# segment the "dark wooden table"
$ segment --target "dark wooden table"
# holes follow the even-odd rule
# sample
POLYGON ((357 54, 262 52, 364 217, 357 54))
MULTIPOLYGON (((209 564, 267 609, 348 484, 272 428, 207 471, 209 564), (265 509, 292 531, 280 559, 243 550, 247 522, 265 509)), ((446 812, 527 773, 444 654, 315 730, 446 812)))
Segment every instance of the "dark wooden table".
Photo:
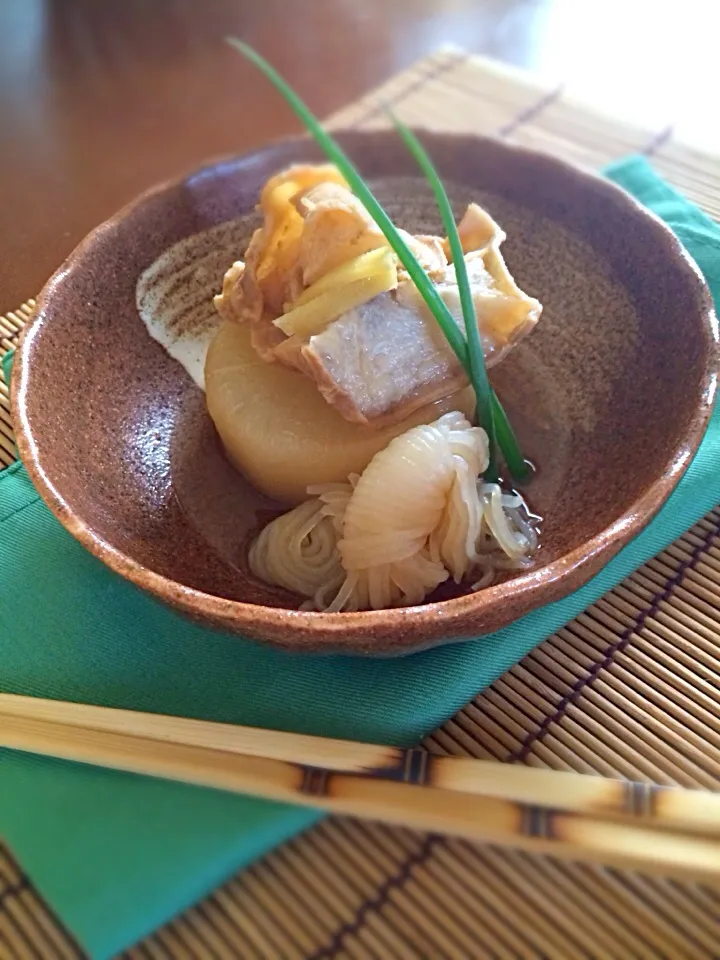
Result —
POLYGON ((601 95, 612 109, 633 106, 640 111, 667 110, 669 98, 687 104, 703 69, 713 73, 714 5, 704 0, 684 0, 681 12, 647 14, 652 5, 642 0, 343 0, 0 0, 0 310, 10 309, 36 292, 62 259, 88 230, 141 190, 217 154, 239 152, 298 127, 292 117, 254 70, 221 42, 226 33, 241 36, 270 58, 321 115, 327 114, 443 43, 451 43, 516 64, 575 78, 590 95, 601 95))

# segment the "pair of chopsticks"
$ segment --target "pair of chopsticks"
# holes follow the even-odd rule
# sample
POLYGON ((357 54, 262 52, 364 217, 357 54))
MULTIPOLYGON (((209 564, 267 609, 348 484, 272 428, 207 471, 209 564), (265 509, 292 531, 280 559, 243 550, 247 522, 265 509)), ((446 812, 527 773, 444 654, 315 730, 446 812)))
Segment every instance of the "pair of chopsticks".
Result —
POLYGON ((0 746, 69 760, 308 806, 334 813, 519 848, 526 851, 703 880, 720 877, 720 794, 689 790, 464 758, 434 755, 418 749, 409 750, 182 718, 0 693, 0 746))

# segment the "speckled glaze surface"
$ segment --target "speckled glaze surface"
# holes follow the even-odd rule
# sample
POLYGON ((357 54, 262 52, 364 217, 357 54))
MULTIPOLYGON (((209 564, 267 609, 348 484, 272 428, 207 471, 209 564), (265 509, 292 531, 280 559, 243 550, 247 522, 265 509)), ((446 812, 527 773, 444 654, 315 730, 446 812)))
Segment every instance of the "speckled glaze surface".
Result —
MULTIPOLYGON (((283 141, 252 155, 223 161, 150 191, 88 236, 45 287, 20 349, 13 380, 13 403, 21 457, 46 502, 70 533, 115 571, 182 612, 208 624, 295 650, 393 655, 486 634, 580 587, 650 520, 677 483, 699 443, 711 411, 717 377, 717 328, 710 295, 696 268, 667 229, 618 188, 555 159, 488 139, 423 133, 422 137, 459 204, 479 198, 507 230, 506 258, 521 287, 544 302, 545 312, 535 332, 492 373, 495 385, 539 474, 526 492, 531 505, 545 517, 542 544, 535 566, 521 576, 476 593, 408 609, 352 614, 305 614, 286 608, 288 598, 246 577, 228 555, 241 480, 224 459, 201 393, 184 370, 149 337, 136 312, 135 293, 138 276, 178 241, 250 213, 266 176, 295 161, 321 159, 307 139, 283 141)), ((397 177, 415 176, 412 160, 392 133, 345 133, 340 139, 363 173, 391 193, 397 177)), ((401 223, 430 216, 420 194, 405 190, 407 213, 392 210, 401 223)))

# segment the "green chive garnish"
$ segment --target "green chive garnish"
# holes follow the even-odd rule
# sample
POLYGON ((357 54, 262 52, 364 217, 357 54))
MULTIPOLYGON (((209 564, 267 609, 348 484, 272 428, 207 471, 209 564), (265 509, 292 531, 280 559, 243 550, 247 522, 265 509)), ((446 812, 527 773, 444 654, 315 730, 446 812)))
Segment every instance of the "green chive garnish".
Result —
MULTIPOLYGON (((508 421, 488 381, 471 293, 459 238, 449 202, 438 176, 421 145, 407 128, 399 125, 400 132, 408 145, 417 146, 429 169, 421 162, 438 201, 453 255, 466 328, 469 332, 467 342, 437 290, 348 156, 301 99, 271 65, 250 46, 236 38, 230 37, 227 42, 255 65, 280 93, 329 159, 333 162, 384 235, 438 323, 451 348, 461 362, 476 393, 479 420, 488 434, 490 445, 490 465, 485 477, 497 479, 496 428, 504 458, 513 476, 519 479, 527 476, 527 469, 508 421), (446 203, 449 218, 446 223, 441 195, 446 203), (440 188, 440 194, 436 190, 436 182, 440 188)), ((413 148, 413 152, 420 163, 420 155, 413 148)))
POLYGON ((531 470, 522 452, 515 434, 507 416, 497 396, 493 390, 492 395, 493 418, 497 442, 512 478, 521 483, 530 479, 531 470))
POLYGON ((487 433, 489 441, 489 462, 484 475, 488 482, 497 482, 496 432, 491 392, 477 320, 476 312, 462 247, 450 201, 438 174, 429 156, 415 134, 397 118, 390 114, 393 124, 427 179, 435 197, 449 244, 456 275, 466 334, 471 382, 476 395, 478 421, 487 433))

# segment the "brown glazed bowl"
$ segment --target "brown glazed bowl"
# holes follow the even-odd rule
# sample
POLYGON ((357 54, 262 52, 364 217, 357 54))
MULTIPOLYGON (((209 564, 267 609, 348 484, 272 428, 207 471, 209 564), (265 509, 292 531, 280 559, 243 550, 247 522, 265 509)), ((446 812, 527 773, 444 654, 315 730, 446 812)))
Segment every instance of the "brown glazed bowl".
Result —
MULTIPOLYGON (((495 386, 538 473, 525 493, 532 507, 544 516, 541 550, 531 570, 478 592, 391 611, 330 614, 297 612, 288 597, 246 577, 226 548, 242 504, 241 479, 227 464, 207 414, 202 392, 147 333, 136 311, 135 290, 139 275, 172 245, 193 234, 250 213, 266 177, 293 162, 322 159, 306 138, 282 141, 250 155, 220 162, 149 191, 88 236, 45 287, 20 349, 12 384, 20 455, 46 503, 69 532, 113 570, 166 603, 204 623, 294 650, 392 655, 488 633, 580 587, 646 525, 672 491, 697 448, 709 418, 716 383, 717 329, 710 295, 697 269, 668 229, 615 186, 553 158, 481 137, 420 133, 460 210, 471 198, 483 201, 507 231, 506 258, 521 287, 542 301, 546 310, 536 330, 492 373, 495 386)), ((441 230, 436 216, 411 160, 395 134, 348 132, 339 137, 365 176, 377 185, 403 227, 441 230)), ((223 268, 244 251, 229 251, 223 268)))

